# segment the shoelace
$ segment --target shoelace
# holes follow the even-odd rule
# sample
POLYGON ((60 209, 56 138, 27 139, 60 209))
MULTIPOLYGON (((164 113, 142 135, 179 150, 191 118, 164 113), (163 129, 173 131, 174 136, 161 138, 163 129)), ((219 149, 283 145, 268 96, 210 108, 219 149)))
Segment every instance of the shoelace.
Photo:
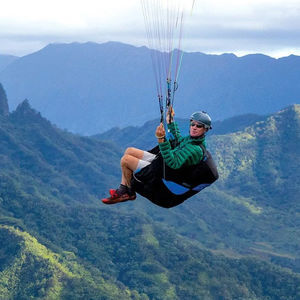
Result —
POLYGON ((118 190, 110 189, 109 192, 112 198, 118 198, 120 196, 117 191, 118 190))

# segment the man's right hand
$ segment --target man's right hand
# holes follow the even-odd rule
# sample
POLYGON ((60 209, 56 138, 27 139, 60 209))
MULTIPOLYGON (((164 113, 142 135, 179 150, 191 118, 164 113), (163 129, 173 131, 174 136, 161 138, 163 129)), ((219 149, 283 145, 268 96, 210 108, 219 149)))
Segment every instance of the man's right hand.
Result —
POLYGON ((169 106, 167 113, 166 118, 167 123, 169 124, 173 122, 173 118, 175 114, 174 110, 172 106, 169 106))

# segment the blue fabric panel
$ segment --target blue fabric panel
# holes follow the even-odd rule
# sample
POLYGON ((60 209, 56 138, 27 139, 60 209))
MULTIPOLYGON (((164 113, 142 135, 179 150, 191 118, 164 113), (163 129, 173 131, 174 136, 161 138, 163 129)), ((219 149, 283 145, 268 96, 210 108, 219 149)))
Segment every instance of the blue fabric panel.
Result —
POLYGON ((212 184, 201 184, 193 188, 193 191, 197 191, 198 192, 210 185, 212 184))
POLYGON ((141 169, 138 169, 134 171, 135 174, 141 171, 141 169))
POLYGON ((174 140, 175 138, 173 134, 168 130, 167 133, 168 140, 174 140))
POLYGON ((181 195, 187 192, 188 190, 189 192, 189 189, 181 185, 171 181, 168 181, 164 179, 162 179, 162 180, 165 185, 169 190, 170 191, 174 194, 177 195, 181 195))

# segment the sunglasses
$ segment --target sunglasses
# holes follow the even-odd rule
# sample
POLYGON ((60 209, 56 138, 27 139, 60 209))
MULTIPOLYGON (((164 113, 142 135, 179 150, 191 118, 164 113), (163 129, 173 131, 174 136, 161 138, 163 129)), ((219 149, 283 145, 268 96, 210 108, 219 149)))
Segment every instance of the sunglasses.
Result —
POLYGON ((199 128, 204 128, 204 125, 192 122, 190 124, 191 127, 197 126, 195 127, 199 128))

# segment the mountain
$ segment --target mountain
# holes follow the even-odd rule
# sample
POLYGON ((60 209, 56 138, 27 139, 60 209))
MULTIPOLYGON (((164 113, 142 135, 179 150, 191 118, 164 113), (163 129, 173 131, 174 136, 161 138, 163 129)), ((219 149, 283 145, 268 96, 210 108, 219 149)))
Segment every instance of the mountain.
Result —
POLYGON ((224 170, 221 180, 232 193, 256 199, 257 203, 280 208, 289 208, 291 204, 298 205, 298 199, 300 183, 298 174, 300 165, 299 154, 300 156, 300 129, 299 125, 300 115, 300 105, 293 105, 271 116, 267 117, 265 121, 256 122, 253 126, 247 128, 243 131, 232 134, 226 136, 226 154, 218 149, 225 144, 221 136, 212 136, 212 142, 213 146, 212 151, 217 157, 219 168, 224 170), (246 183, 249 182, 256 182, 256 185, 251 187, 246 183))
POLYGON ((111 144, 73 135, 58 129, 31 107, 27 99, 16 108, 17 109, 1 122, 0 133, 1 143, 0 147, 2 157, 0 161, 1 170, 7 170, 1 174, 1 184, 8 181, 9 186, 18 186, 24 191, 33 195, 57 201, 59 199, 64 202, 87 202, 96 201, 98 196, 103 194, 109 187, 119 173, 119 159, 121 154, 118 149, 111 144))
MULTIPOLYGON (((145 121, 160 117, 149 51, 146 47, 136 47, 120 43, 110 42, 103 44, 87 43, 51 44, 39 51, 20 58, 12 63, 0 72, 0 79, 6 90, 10 101, 9 105, 13 110, 25 98, 30 99, 32 106, 58 126, 82 134, 95 134, 110 129, 116 125, 120 127, 142 125, 145 121)), ((186 118, 194 111, 201 109, 208 111, 215 120, 221 120, 238 115, 252 113, 261 115, 273 113, 291 104, 299 102, 300 88, 298 84, 300 65, 300 58, 293 55, 279 59, 257 54, 238 57, 232 54, 214 55, 207 55, 200 53, 185 53, 179 81, 179 88, 176 93, 175 102, 177 117, 186 118)))
MULTIPOLYGON (((268 299, 297 299, 299 295, 300 275, 291 263, 289 270, 281 267, 282 262, 268 263, 270 252, 278 256, 277 247, 270 249, 265 258, 259 255, 249 256, 240 254, 233 258, 226 254, 225 247, 233 241, 242 243, 247 237, 248 231, 240 238, 234 229, 240 223, 234 223, 239 218, 251 228, 256 217, 268 217, 262 209, 258 215, 253 203, 247 207, 244 197, 240 199, 236 196, 229 198, 232 189, 226 190, 211 189, 209 193, 216 196, 210 199, 217 209, 203 212, 197 198, 190 200, 179 208, 172 210, 163 210, 142 199, 110 207, 99 204, 100 193, 117 183, 119 178, 118 163, 121 153, 114 144, 71 134, 55 127, 30 106, 29 101, 24 101, 7 118, 0 118, 0 245, 0 297, 24 299, 32 298, 41 299, 53 298, 66 299, 200 299, 268 299), (214 235, 207 216, 220 226, 224 220, 232 220, 233 229, 225 228, 227 235, 223 240, 223 253, 205 250, 209 245, 200 242, 199 236, 191 236, 200 228, 199 233, 212 244, 221 236, 217 229, 214 235), (189 237, 186 229, 194 225, 189 237), (230 209, 240 208, 236 213, 230 209), (245 222, 246 214, 250 215, 245 222)), ((294 223, 293 231, 288 234, 296 239, 288 244, 296 243, 299 227, 294 223)), ((281 219, 276 219, 278 226, 272 230, 274 235, 285 223, 283 214, 281 219)), ((290 124, 295 126, 299 118, 295 115, 290 124)), ((279 238, 276 242, 283 249, 287 238, 280 244, 279 238)), ((281 121, 285 114, 272 117, 281 121)), ((297 110, 296 106, 288 109, 290 113, 297 110)), ((250 248, 253 243, 249 238, 250 248)), ((291 208, 296 207, 292 201, 291 208)))
POLYGON ((2 85, 1 84, 0 82, 0 116, 7 116, 9 114, 9 110, 7 98, 5 90, 4 90, 2 85))
POLYGON ((0 72, 6 68, 7 66, 13 62, 18 59, 18 57, 10 55, 0 55, 0 72))

